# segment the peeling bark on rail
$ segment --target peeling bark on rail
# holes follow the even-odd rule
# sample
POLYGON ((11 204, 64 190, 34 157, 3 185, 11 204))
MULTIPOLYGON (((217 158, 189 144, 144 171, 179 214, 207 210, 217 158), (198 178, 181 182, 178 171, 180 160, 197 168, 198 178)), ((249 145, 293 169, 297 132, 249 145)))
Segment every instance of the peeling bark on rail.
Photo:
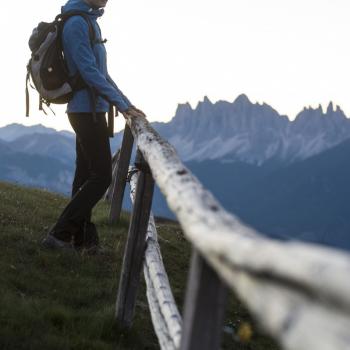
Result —
MULTIPOLYGON (((165 268, 164 267, 157 237, 157 233, 153 216, 151 213, 147 233, 147 247, 145 252, 144 267, 144 272, 147 288, 147 296, 149 303, 152 320, 154 327, 156 333, 162 350, 174 350, 178 349, 180 345, 182 326, 182 320, 173 296, 165 268)), ((133 203, 135 195, 138 176, 138 173, 133 173, 130 180, 130 197, 133 203)), ((135 168, 130 168, 131 174, 135 168)))
POLYGON ((148 272, 147 268, 144 268, 144 274, 146 282, 147 288, 146 293, 150 310, 154 330, 157 336, 160 347, 161 350, 176 350, 179 348, 175 346, 173 339, 170 337, 168 329, 164 321, 164 318, 161 312, 159 304, 156 295, 156 290, 151 282, 151 278, 148 272))
POLYGON ((283 242, 272 240, 261 235, 242 223, 234 216, 225 211, 212 195, 201 184, 181 162, 174 148, 157 134, 143 118, 129 118, 128 122, 139 147, 151 168, 154 178, 164 195, 169 206, 177 216, 187 237, 223 278, 238 292, 268 331, 282 341, 288 349, 349 349, 349 337, 343 326, 348 325, 350 318, 350 255, 331 249, 299 242, 283 242), (296 339, 299 333, 304 334, 303 345, 296 339), (287 332, 291 337, 281 330, 281 325, 290 325, 287 332), (317 332, 317 324, 322 324, 322 335, 317 332), (302 332, 300 325, 309 328, 309 332, 302 332), (276 312, 264 314, 268 308, 276 312), (274 294, 275 300, 267 297, 274 294), (338 338, 337 348, 333 345, 338 338), (252 295, 248 301, 246 295, 252 295), (317 320, 316 315, 322 319, 317 320))

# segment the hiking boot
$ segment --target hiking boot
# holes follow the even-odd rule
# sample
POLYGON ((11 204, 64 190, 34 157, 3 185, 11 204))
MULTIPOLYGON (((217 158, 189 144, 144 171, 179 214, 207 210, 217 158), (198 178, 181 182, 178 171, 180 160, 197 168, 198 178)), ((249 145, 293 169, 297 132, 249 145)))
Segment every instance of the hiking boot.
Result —
POLYGON ((85 250, 88 254, 97 254, 97 252, 100 248, 99 247, 99 238, 97 230, 95 225, 91 222, 85 222, 84 225, 82 232, 80 232, 74 236, 74 248, 78 250, 79 251, 85 250))
POLYGON ((99 245, 93 245, 89 247, 85 246, 77 250, 83 255, 85 254, 88 255, 104 255, 106 254, 106 250, 99 245))
POLYGON ((51 234, 49 234, 41 241, 42 246, 48 249, 64 249, 71 250, 73 249, 73 245, 69 242, 63 241, 57 238, 51 234))

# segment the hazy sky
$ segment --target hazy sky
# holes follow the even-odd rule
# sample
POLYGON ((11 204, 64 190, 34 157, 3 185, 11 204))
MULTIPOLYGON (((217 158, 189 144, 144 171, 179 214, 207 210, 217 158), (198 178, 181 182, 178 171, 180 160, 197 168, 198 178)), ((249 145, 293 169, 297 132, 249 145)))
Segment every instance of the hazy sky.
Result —
MULTIPOLYGON (((100 23, 104 37, 108 38, 107 46, 110 73, 119 86, 134 104, 145 111, 150 120, 168 121, 173 117, 178 103, 190 102, 193 107, 206 95, 214 102, 218 100, 233 101, 240 93, 246 93, 253 102, 266 102, 292 119, 306 105, 317 106, 320 102, 324 108, 331 99, 350 116, 350 0, 154 0, 110 0, 100 23)), ((40 123, 59 129, 71 130, 63 108, 54 107, 57 116, 46 116, 38 111, 38 98, 35 92, 31 92, 31 118, 25 118, 25 99, 24 90, 26 63, 29 57, 28 38, 33 28, 40 21, 52 21, 64 2, 57 0, 12 1, 2 15, 0 27, 2 49, 0 58, 1 84, 0 126, 15 122, 28 125, 40 123)))

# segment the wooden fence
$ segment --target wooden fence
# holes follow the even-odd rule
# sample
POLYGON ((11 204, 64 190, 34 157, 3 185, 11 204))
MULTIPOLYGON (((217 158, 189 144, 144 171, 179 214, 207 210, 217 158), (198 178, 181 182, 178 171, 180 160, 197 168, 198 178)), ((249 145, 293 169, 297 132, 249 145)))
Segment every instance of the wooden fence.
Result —
POLYGON ((154 327, 161 349, 202 350, 219 349, 228 293, 231 288, 247 306, 262 328, 282 344, 284 349, 297 350, 350 350, 350 255, 343 252, 315 245, 292 241, 283 242, 270 239, 245 225, 233 215, 224 210, 214 197, 182 163, 173 147, 159 136, 144 118, 129 118, 125 128, 121 150, 115 157, 113 172, 113 182, 107 194, 111 200, 110 220, 115 223, 119 219, 126 182, 129 175, 133 207, 117 297, 116 316, 122 327, 131 327, 140 277, 143 268, 147 289, 147 296, 154 327), (186 293, 183 320, 174 300, 162 259, 151 209, 155 180, 165 197, 169 206, 178 219, 186 237, 193 247, 193 251, 186 293), (137 147, 136 168, 129 168, 134 140, 137 147))

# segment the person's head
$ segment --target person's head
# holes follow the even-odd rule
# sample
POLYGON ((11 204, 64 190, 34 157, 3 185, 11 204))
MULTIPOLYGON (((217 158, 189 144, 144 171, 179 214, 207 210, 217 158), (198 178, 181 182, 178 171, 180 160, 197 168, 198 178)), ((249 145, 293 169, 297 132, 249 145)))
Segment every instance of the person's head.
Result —
POLYGON ((105 7, 108 1, 109 0, 84 0, 84 2, 88 4, 90 6, 95 9, 97 9, 105 7))

